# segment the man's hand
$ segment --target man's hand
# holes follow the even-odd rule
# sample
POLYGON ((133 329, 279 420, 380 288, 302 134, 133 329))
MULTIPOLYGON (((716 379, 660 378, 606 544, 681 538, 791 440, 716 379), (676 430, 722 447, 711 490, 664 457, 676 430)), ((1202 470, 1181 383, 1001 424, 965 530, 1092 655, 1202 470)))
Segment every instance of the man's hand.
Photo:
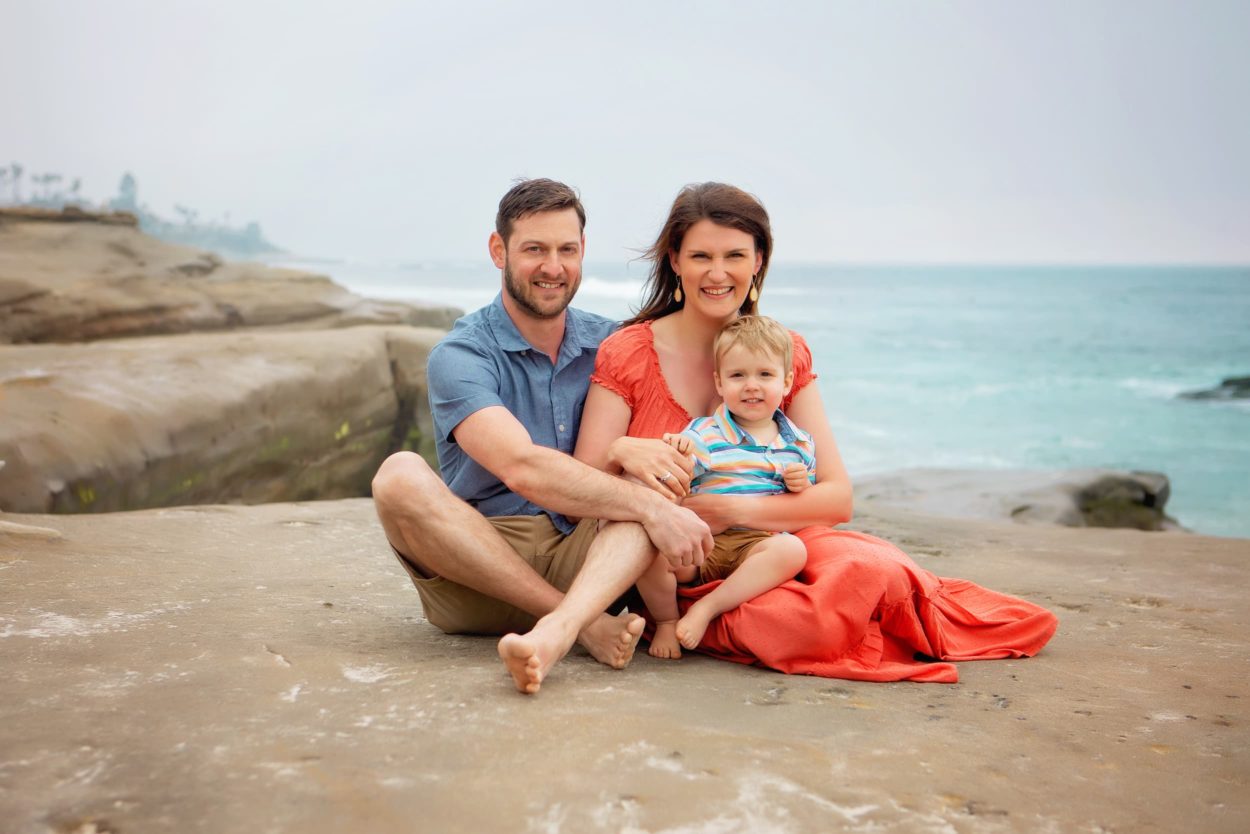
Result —
POLYGON ((643 521, 644 529, 659 552, 674 569, 690 566, 699 567, 713 548, 712 535, 707 525, 692 511, 671 503, 659 503, 655 512, 643 521))
POLYGON ((641 484, 657 492, 669 501, 676 502, 687 494, 693 470, 693 462, 683 453, 661 440, 623 436, 612 442, 609 454, 610 460, 620 466, 624 473, 633 477, 641 484))
POLYGON ((797 493, 802 491, 812 485, 807 468, 802 463, 791 463, 786 466, 783 471, 783 476, 786 489, 790 492, 797 493))

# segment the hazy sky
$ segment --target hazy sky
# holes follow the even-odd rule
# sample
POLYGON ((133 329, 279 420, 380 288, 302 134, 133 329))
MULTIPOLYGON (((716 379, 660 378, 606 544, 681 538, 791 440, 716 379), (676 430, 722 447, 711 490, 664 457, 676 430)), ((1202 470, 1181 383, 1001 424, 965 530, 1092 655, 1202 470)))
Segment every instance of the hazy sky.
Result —
POLYGON ((82 178, 89 197, 111 196, 123 171, 137 175, 141 200, 171 218, 176 201, 199 209, 201 216, 260 221, 271 240, 303 254, 404 260, 483 259, 496 203, 515 176, 551 176, 578 186, 588 209, 588 259, 622 260, 652 237, 680 185, 710 179, 732 182, 760 195, 773 216, 778 258, 789 261, 1250 262, 1250 2, 679 2, 344 2, 0 0, 0 161, 82 178))

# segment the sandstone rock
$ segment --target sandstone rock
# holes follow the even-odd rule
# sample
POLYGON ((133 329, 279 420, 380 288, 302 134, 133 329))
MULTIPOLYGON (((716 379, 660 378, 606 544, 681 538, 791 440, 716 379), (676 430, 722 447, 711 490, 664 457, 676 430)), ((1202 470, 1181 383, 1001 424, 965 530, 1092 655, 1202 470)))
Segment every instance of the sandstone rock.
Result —
POLYGON ((1150 531, 1179 529, 1178 524, 1163 511, 1171 491, 1167 476, 1160 473, 1089 469, 1044 471, 1022 470, 974 470, 913 468, 855 479, 855 498, 930 514, 975 519, 1010 519, 1018 522, 1052 524, 1074 527, 1120 527, 1150 531))
POLYGON ((783 675, 694 655, 667 662, 640 653, 625 671, 610 671, 575 648, 533 698, 514 692, 489 638, 448 637, 423 620, 416 592, 386 546, 369 500, 350 500, 247 507, 210 506, 79 517, 16 516, 14 523, 57 529, 60 541, 0 539, 0 829, 15 832, 414 832, 961 832, 1192 832, 1236 834, 1250 829, 1249 685, 1242 673, 1250 621, 1243 595, 1250 582, 1250 541, 930 518, 884 509, 863 514, 855 525, 898 542, 926 567, 1049 605, 1061 618, 1059 633, 1036 658, 960 664, 960 684, 879 684, 783 675))
POLYGON ((159 241, 126 224, 97 222, 98 218, 67 220, 60 215, 41 218, 24 211, 0 210, 0 343, 71 342, 144 335, 261 327, 322 328, 366 324, 401 324, 447 328, 462 312, 452 308, 363 299, 322 276, 248 263, 227 263, 211 253, 159 241))
POLYGON ((92 512, 223 501, 254 502, 367 495, 371 476, 385 455, 402 447, 429 452, 431 427, 424 389, 424 357, 443 332, 431 329, 367 327, 315 332, 210 334, 107 341, 89 345, 35 345, 0 347, 0 460, 7 462, 0 479, 0 510, 31 512, 92 512))
POLYGON ((1177 395, 1180 398, 1196 400, 1225 400, 1250 398, 1250 376, 1225 378, 1216 388, 1183 392, 1177 395))

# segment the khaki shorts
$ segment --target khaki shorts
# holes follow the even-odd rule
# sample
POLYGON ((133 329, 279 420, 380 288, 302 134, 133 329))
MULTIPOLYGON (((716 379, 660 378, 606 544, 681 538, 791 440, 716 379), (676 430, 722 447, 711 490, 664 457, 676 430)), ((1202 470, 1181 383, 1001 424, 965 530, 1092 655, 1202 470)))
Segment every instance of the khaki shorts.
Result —
POLYGON ((738 568, 750 550, 761 541, 770 538, 773 534, 767 531, 753 530, 728 530, 714 536, 714 547, 700 568, 699 579, 700 584, 727 577, 738 568))
MULTIPOLYGON (((394 551, 418 590, 426 620, 448 634, 483 634, 496 635, 530 630, 536 621, 535 617, 518 608, 441 577, 425 578, 400 552, 394 551)), ((569 536, 562 534, 546 515, 493 517, 487 519, 510 547, 546 581, 562 592, 566 592, 583 564, 598 527, 596 519, 583 519, 569 536)))

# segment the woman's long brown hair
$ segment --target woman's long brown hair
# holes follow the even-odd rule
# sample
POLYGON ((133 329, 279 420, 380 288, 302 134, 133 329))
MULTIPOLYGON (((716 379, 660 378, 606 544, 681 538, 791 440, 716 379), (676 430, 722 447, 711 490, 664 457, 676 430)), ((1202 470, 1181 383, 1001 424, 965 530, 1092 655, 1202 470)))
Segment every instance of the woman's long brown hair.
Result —
MULTIPOLYGON (((654 320, 680 309, 683 305, 673 300, 673 294, 680 282, 670 263, 670 253, 679 252, 685 233, 700 220, 710 220, 719 225, 737 229, 752 236, 757 250, 762 256, 761 265, 754 282, 757 291, 761 291, 768 267, 773 244, 769 217, 761 202, 754 196, 731 185, 713 182, 685 186, 678 194, 656 241, 642 256, 653 263, 643 290, 644 301, 640 309, 626 324, 654 320)), ((758 305, 748 295, 740 308, 740 314, 756 314, 758 305)))

